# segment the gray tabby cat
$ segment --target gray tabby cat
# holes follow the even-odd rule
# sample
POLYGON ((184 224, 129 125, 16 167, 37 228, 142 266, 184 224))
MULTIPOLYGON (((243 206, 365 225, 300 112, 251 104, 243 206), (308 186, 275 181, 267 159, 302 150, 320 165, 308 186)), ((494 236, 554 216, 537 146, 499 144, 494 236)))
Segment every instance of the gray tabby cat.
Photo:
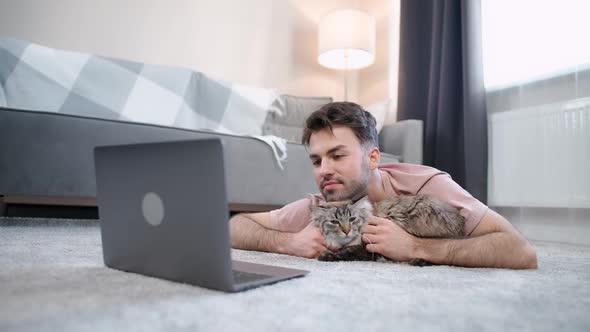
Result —
MULTIPOLYGON (((354 203, 350 201, 324 203, 320 205, 311 207, 312 222, 319 227, 328 247, 331 251, 327 251, 321 254, 317 259, 325 261, 358 260, 375 260, 383 256, 371 253, 366 250, 361 238, 361 227, 367 223, 367 218, 372 215, 388 219, 409 233, 417 237, 442 238, 463 237, 465 220, 456 208, 432 196, 420 195, 402 195, 376 203, 372 206, 366 197, 354 203)), ((417 266, 432 265, 431 263, 421 259, 416 259, 409 263, 417 266)))

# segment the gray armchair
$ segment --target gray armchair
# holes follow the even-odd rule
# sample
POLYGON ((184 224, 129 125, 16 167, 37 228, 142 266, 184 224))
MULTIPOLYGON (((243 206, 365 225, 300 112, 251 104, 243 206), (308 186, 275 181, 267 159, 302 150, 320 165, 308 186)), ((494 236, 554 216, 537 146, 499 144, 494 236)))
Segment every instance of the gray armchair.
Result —
POLYGON ((404 120, 383 127, 379 135, 380 151, 390 154, 400 156, 400 162, 418 164, 422 164, 423 160, 423 122, 420 120, 404 120))

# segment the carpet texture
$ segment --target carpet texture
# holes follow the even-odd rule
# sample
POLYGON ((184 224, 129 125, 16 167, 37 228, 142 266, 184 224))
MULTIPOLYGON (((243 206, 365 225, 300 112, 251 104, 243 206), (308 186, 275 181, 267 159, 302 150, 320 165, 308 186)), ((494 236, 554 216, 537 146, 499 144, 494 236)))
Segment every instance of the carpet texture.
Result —
POLYGON ((590 331, 590 247, 535 241, 540 269, 529 271, 490 269, 472 269, 442 266, 420 268, 403 264, 370 262, 345 262, 333 263, 275 254, 236 250, 232 252, 234 259, 311 270, 308 276, 236 294, 229 294, 109 269, 103 266, 99 224, 91 221, 0 219, 0 331, 200 331, 455 331, 590 331))

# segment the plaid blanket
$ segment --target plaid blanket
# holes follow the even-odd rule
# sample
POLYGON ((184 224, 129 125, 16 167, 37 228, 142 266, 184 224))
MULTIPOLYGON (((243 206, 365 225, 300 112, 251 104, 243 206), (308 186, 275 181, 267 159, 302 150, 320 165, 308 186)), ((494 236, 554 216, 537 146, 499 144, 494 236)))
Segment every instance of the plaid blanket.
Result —
POLYGON ((202 73, 183 68, 147 64, 100 56, 54 49, 12 38, 0 38, 0 105, 17 109, 38 110, 110 119, 131 121, 191 129, 206 129, 225 133, 254 136, 268 143, 272 148, 279 163, 286 158, 286 145, 283 139, 276 137, 261 137, 263 124, 269 110, 279 96, 274 90, 242 85, 212 78, 202 73))

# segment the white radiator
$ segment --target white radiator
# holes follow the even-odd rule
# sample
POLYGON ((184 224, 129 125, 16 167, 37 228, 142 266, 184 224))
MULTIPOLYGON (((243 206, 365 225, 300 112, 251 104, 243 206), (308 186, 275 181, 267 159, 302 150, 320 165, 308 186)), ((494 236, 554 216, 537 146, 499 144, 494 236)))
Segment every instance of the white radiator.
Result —
POLYGON ((590 207, 590 98, 584 98, 554 104, 550 104, 506 112, 495 113, 490 116, 489 130, 490 134, 488 204, 492 206, 549 207, 590 207))

